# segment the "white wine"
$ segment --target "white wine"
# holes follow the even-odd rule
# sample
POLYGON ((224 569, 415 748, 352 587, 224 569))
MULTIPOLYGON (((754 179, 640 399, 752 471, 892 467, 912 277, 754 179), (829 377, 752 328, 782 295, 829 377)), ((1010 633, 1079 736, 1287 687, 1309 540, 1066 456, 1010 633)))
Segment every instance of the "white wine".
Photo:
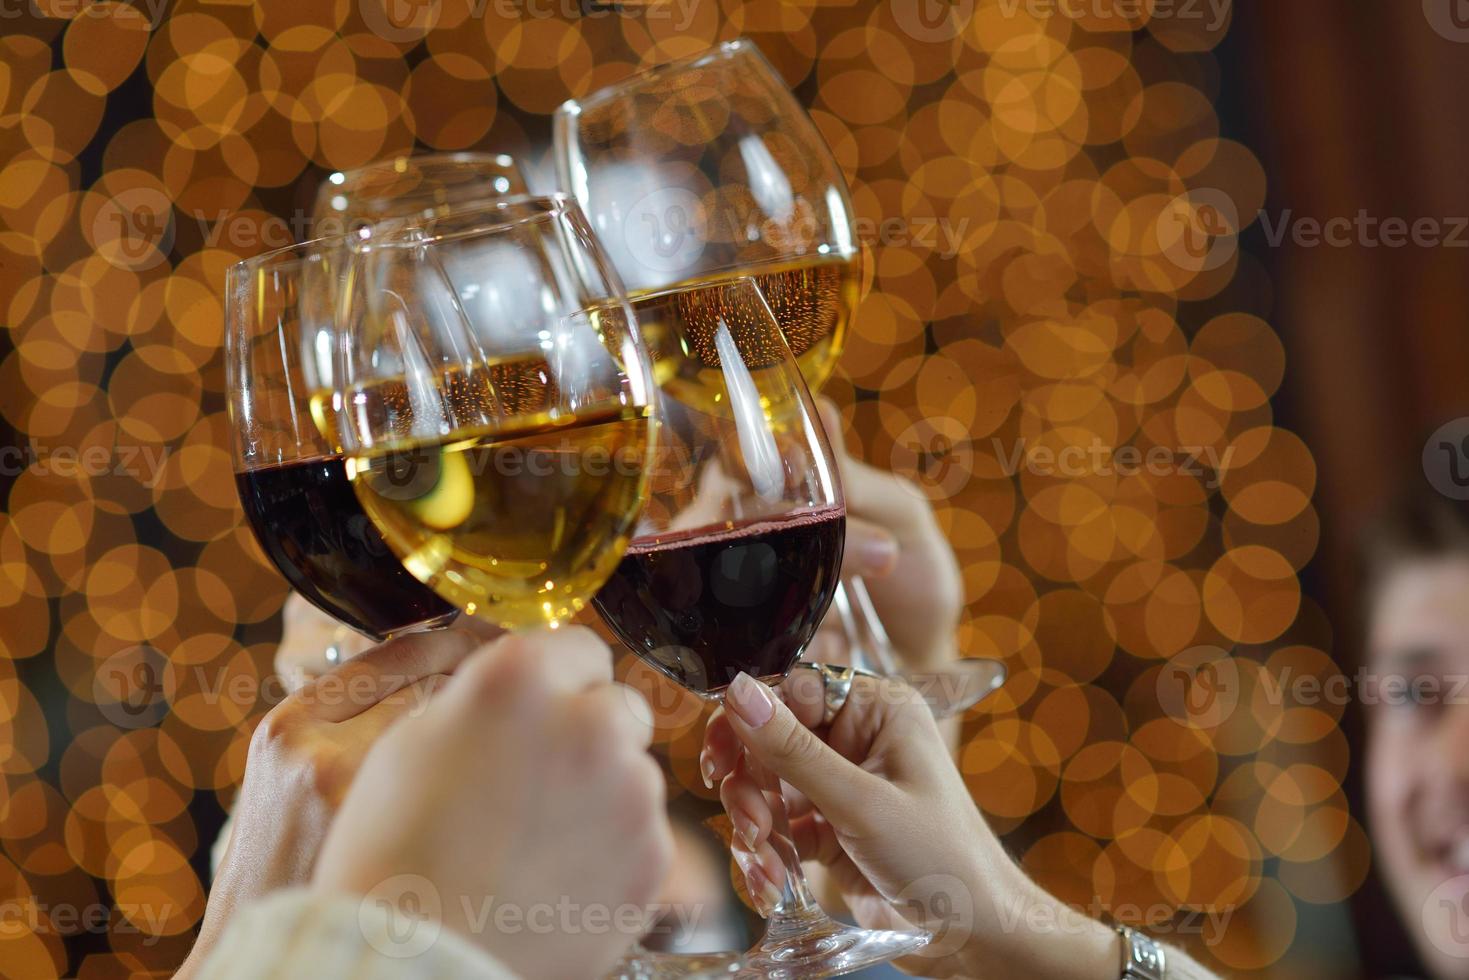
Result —
POLYGON ((561 624, 577 613, 616 567, 643 502, 652 423, 649 408, 612 406, 558 419, 549 413, 513 420, 511 426, 457 433, 449 439, 399 444, 348 459, 348 472, 361 504, 408 571, 457 607, 508 628, 561 624))
MULTIPOLYGON (((721 315, 736 332, 738 319, 745 314, 722 301, 716 286, 735 276, 749 276, 759 288, 798 363, 808 386, 815 392, 828 380, 840 356, 859 296, 860 258, 817 255, 715 274, 678 285, 673 290, 637 294, 630 298, 654 363, 655 380, 677 398, 705 410, 715 411, 722 383, 715 335, 721 315)), ((772 353, 770 364, 779 359, 772 353)))

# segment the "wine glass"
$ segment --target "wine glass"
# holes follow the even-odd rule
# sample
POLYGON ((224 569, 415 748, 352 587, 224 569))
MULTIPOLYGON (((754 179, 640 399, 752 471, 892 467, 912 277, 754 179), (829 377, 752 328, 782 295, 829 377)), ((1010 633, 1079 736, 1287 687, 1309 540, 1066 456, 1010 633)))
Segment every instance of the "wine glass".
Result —
MULTIPOLYGON (((846 181, 827 144, 777 72, 749 40, 738 39, 696 56, 656 67, 560 108, 554 120, 555 157, 560 186, 580 201, 634 299, 647 292, 679 286, 690 287, 738 273, 752 277, 767 300, 812 390, 821 388, 835 368, 859 296, 861 255, 846 181)), ((939 717, 961 712, 991 692, 1005 676, 1001 662, 967 659, 921 674, 901 671, 862 579, 852 575, 839 585, 834 601, 852 666, 885 675, 902 674, 921 691, 939 717)))
POLYGON ((330 329, 331 383, 316 394, 316 416, 342 445, 356 498, 410 573, 456 607, 508 629, 561 625, 577 613, 617 565, 644 497, 653 442, 652 385, 648 357, 622 293, 576 203, 563 196, 520 198, 366 225, 328 249, 348 270, 330 329), (495 322, 481 322, 461 297, 486 293, 516 294, 528 300, 495 322))
MULTIPOLYGON (((640 322, 656 344, 653 354, 666 379, 659 387, 660 436, 648 502, 628 551, 593 603, 617 637, 645 662, 695 694, 717 702, 740 671, 773 684, 790 671, 817 630, 838 584, 845 534, 845 510, 836 465, 800 371, 768 304, 751 277, 641 295, 634 304, 640 322)), ((784 866, 784 882, 761 941, 745 954, 743 975, 803 978, 834 976, 911 953, 928 942, 923 933, 863 929, 834 922, 818 907, 807 886, 781 804, 770 839, 784 866)), ((780 784, 772 772, 758 772, 768 796, 779 800, 780 784)), ((673 975, 666 957, 660 975, 673 975)))
POLYGON ((354 630, 378 640, 400 633, 448 625, 458 610, 406 572, 360 504, 347 476, 347 462, 311 420, 310 397, 320 373, 316 351, 304 341, 330 323, 329 294, 346 272, 313 244, 281 249, 238 264, 228 271, 226 293, 226 370, 236 481, 244 513, 266 555, 292 586, 312 604, 354 630))
POLYGON ((387 218, 432 214, 444 209, 527 195, 526 182, 515 160, 507 154, 457 153, 401 155, 345 171, 333 172, 319 188, 312 218, 319 227, 334 225, 338 235, 387 218))

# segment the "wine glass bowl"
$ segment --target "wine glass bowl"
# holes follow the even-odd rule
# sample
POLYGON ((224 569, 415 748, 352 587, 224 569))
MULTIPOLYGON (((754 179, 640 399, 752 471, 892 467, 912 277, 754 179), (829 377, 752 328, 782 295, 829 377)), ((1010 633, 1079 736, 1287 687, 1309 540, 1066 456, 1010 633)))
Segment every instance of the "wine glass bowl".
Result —
POLYGON ((354 494, 343 456, 313 423, 309 398, 322 371, 321 351, 309 341, 330 324, 329 302, 319 287, 336 288, 345 271, 313 242, 268 253, 235 265, 227 272, 225 358, 236 482, 244 513, 267 557, 300 594, 318 608, 357 631, 379 640, 398 633, 447 625, 458 611, 413 577, 400 564, 354 494))
POLYGON ((457 607, 510 629, 559 624, 575 615, 616 565, 644 496, 647 460, 652 448, 652 385, 647 356, 618 283, 597 252, 595 241, 573 201, 554 197, 509 199, 428 216, 383 220, 341 240, 339 263, 350 270, 339 295, 332 342, 332 385, 318 392, 316 416, 326 420, 344 450, 358 499, 408 570, 457 607), (504 304, 465 302, 487 294, 519 297, 513 316, 504 304))
POLYGON ((753 277, 776 316, 811 386, 817 389, 833 371, 859 293, 860 255, 845 180, 827 145, 775 70, 753 44, 740 38, 697 56, 656 67, 560 108, 553 123, 559 185, 579 200, 632 295, 739 274, 753 277))
POLYGON ((716 699, 740 671, 776 681, 792 667, 818 627, 834 593, 844 540, 845 513, 825 436, 770 309, 752 279, 735 279, 687 289, 645 294, 633 304, 640 323, 656 323, 669 349, 655 353, 668 376, 659 389, 661 426, 648 503, 627 554, 594 602, 619 638, 647 662, 699 696, 716 699))

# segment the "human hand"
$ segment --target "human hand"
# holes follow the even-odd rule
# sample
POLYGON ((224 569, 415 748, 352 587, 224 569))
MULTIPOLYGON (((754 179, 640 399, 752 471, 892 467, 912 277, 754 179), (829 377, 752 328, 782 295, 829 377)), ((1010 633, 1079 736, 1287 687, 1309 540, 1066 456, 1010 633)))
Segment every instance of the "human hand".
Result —
MULTIPOLYGON (((912 482, 853 458, 843 440, 843 421, 833 402, 821 398, 818 406, 839 467, 847 509, 847 535, 843 566, 843 576, 861 575, 901 665, 911 669, 930 668, 957 658, 956 635, 964 602, 963 582, 957 560, 923 492, 912 482)), ((823 658, 839 638, 832 634, 840 620, 831 614, 819 639, 823 658)))
POLYGON ((308 680, 268 712, 253 734, 243 782, 235 803, 230 838, 211 889, 201 932, 181 975, 196 969, 223 930, 232 912, 244 903, 273 890, 307 882, 331 820, 369 748, 390 724, 422 707, 446 677, 479 643, 474 633, 451 629, 407 635, 376 647, 318 677, 308 680))
POLYGON ((1121 958, 1116 934, 1071 911, 1036 886, 1008 856, 971 799, 926 704, 900 681, 857 676, 846 704, 827 728, 816 730, 824 712, 822 679, 815 672, 797 669, 782 685, 780 695, 743 674, 728 689, 725 705, 710 719, 701 761, 720 783, 721 799, 737 831, 736 855, 753 895, 780 889, 784 869, 769 840, 773 817, 770 803, 749 770, 742 747, 796 791, 789 794, 791 834, 802 858, 822 863, 859 924, 869 928, 905 928, 910 923, 933 933, 931 945, 898 965, 927 976, 1044 976, 1058 979, 1108 976, 1121 958), (1055 929, 1032 930, 1037 921, 1056 923, 1055 929))
MULTIPOLYGON (((293 693, 310 681, 327 673, 335 666, 363 653, 375 646, 373 640, 344 625, 313 605, 294 590, 288 596, 282 610, 282 634, 274 659, 274 668, 288 694, 293 693), (335 661, 327 655, 329 650, 335 650, 335 661)), ((484 643, 503 634, 503 630, 485 620, 472 616, 461 616, 453 622, 453 628, 475 635, 484 643)))
POLYGON ((434 711, 406 720, 384 736, 364 762, 325 844, 312 884, 323 891, 369 896, 395 881, 416 883, 423 911, 436 905, 441 922, 482 946, 519 976, 549 979, 598 977, 612 967, 641 932, 639 910, 653 900, 671 861, 672 834, 664 808, 664 776, 646 749, 652 737, 651 713, 637 692, 612 682, 612 659, 606 644, 582 627, 505 636, 474 655, 436 696, 434 711), (535 927, 541 910, 548 910, 553 932, 535 927), (520 927, 504 927, 499 912, 512 910, 520 927))

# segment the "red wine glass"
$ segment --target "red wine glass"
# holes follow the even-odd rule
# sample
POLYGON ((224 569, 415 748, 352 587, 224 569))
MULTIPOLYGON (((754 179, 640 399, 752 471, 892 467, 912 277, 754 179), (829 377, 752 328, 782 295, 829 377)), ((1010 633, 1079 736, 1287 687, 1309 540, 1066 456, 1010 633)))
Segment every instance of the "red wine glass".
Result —
POLYGON ((378 640, 401 633, 447 625, 458 611, 406 571, 357 500, 340 451, 324 438, 312 418, 311 395, 319 385, 326 350, 318 350, 311 341, 331 324, 331 297, 345 272, 316 242, 271 252, 238 264, 228 271, 226 293, 226 365, 236 482, 245 516, 267 557, 294 588, 311 603, 350 628, 378 640))
MULTIPOLYGON (((839 581, 845 529, 845 508, 835 462, 798 366, 766 301, 753 280, 740 278, 636 297, 633 304, 659 376, 660 431, 647 504, 626 554, 593 602, 618 638, 649 665, 701 697, 717 701, 740 672, 775 683, 793 668, 824 617, 839 581)), ((783 880, 762 940, 745 954, 743 974, 800 978, 834 976, 911 953, 928 942, 923 933, 862 929, 833 921, 819 908, 806 883, 782 804, 769 840, 783 863, 783 880)), ((779 779, 760 771, 768 795, 779 799, 779 779)), ((678 976, 665 956, 655 974, 678 976)))

